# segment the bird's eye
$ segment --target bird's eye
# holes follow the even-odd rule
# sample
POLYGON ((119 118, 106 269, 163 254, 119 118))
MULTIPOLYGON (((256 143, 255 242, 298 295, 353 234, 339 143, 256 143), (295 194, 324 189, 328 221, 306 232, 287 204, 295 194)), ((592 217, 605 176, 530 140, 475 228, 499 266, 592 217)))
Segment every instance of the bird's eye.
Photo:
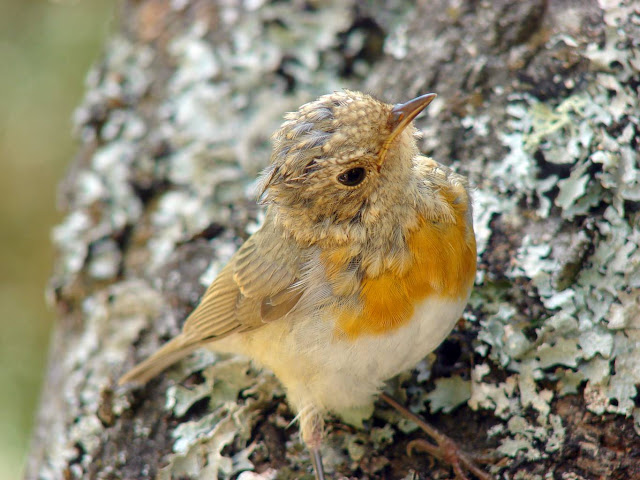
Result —
POLYGON ((361 183, 365 178, 366 174, 366 170, 361 167, 357 167, 347 170, 339 175, 338 174, 337 180, 342 184, 346 186, 355 186, 361 183))

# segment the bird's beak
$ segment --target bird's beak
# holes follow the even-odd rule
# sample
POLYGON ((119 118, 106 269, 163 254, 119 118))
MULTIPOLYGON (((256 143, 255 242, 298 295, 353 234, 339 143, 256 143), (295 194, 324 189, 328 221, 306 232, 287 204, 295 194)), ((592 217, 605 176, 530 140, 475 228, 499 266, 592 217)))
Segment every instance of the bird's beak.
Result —
POLYGON ((405 103, 395 105, 391 111, 389 119, 389 124, 391 128, 391 132, 383 144, 379 153, 378 166, 378 171, 384 162, 389 148, 395 139, 413 120, 423 110, 434 100, 437 95, 433 93, 429 93, 413 99, 405 103))

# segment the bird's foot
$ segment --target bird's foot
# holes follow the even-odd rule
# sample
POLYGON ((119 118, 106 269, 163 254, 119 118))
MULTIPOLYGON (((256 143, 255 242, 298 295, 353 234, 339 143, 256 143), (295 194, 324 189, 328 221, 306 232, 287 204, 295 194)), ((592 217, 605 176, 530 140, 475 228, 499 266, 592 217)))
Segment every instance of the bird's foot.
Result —
POLYGON ((474 458, 463 452, 453 440, 443 435, 445 439, 439 439, 443 442, 436 445, 424 439, 417 439, 410 442, 407 446, 407 453, 411 456, 414 451, 424 451, 450 465, 454 472, 457 480, 470 480, 465 473, 465 470, 471 473, 480 480, 492 480, 492 477, 477 466, 474 458))
POLYGON ((381 398, 405 417, 417 424, 420 428, 432 438, 435 443, 433 443, 423 439, 415 440, 409 443, 407 450, 409 455, 416 450, 424 451, 451 466, 458 480, 469 480, 465 473, 469 472, 481 480, 492 480, 492 477, 477 466, 475 460, 469 455, 461 450, 453 440, 426 422, 420 417, 414 414, 394 399, 385 393, 381 393, 381 398))

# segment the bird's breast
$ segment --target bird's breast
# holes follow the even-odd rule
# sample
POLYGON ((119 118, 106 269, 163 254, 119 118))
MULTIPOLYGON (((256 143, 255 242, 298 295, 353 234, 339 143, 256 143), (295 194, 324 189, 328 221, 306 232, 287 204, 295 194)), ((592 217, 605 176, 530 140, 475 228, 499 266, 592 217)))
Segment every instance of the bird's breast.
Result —
MULTIPOLYGON (((363 275, 356 293, 356 301, 347 302, 338 301, 333 308, 336 320, 334 334, 338 337, 352 340, 364 335, 381 335, 395 330, 408 323, 421 304, 428 298, 466 302, 475 276, 476 266, 476 247, 472 228, 462 213, 455 223, 441 224, 420 218, 416 228, 407 233, 404 247, 408 254, 408 260, 402 269, 389 268, 374 276, 363 275)), ((330 263, 325 266, 331 283, 332 272, 341 272, 338 262, 345 262, 349 260, 334 255, 325 257, 330 263)))

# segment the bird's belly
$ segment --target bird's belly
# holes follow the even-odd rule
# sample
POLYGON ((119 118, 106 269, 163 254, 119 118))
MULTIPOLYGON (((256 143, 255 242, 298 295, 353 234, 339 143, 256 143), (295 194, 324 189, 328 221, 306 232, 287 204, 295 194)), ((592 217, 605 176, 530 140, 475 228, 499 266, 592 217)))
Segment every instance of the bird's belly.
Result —
POLYGON ((364 335, 354 339, 336 338, 333 327, 335 320, 313 318, 281 319, 238 339, 242 346, 234 350, 244 353, 273 371, 287 389, 289 400, 297 411, 312 403, 317 408, 338 412, 370 405, 384 381, 414 366, 444 340, 459 318, 466 304, 466 299, 437 299, 432 297, 424 300, 415 309, 411 320, 401 327, 381 335, 364 335))
POLYGON ((371 402, 372 395, 376 394, 384 381, 408 369, 412 368, 423 358, 438 347, 450 332, 464 309, 467 301, 427 298, 417 307, 410 321, 405 325, 391 332, 381 335, 360 337, 352 341, 338 341, 328 342, 326 375, 324 380, 332 386, 325 385, 325 389, 333 391, 326 399, 327 406, 333 403, 330 409, 339 410, 341 405, 348 405, 354 407, 371 402), (339 394, 344 391, 344 396, 339 394))

